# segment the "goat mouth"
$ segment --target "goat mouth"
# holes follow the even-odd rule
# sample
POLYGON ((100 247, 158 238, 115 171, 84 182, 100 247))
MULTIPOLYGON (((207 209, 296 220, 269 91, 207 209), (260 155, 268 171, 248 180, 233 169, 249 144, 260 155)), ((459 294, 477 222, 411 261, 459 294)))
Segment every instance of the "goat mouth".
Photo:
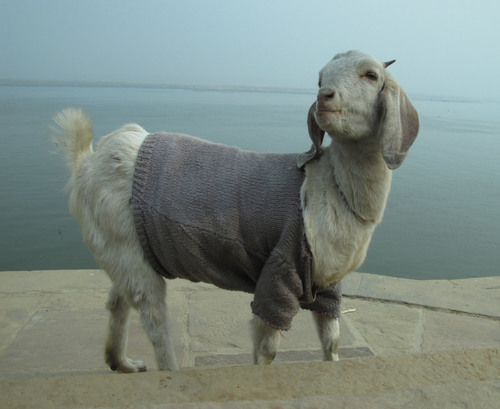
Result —
POLYGON ((320 109, 319 109, 318 108, 317 113, 324 114, 330 114, 328 113, 337 114, 341 114, 342 112, 343 111, 339 109, 339 110, 320 109))

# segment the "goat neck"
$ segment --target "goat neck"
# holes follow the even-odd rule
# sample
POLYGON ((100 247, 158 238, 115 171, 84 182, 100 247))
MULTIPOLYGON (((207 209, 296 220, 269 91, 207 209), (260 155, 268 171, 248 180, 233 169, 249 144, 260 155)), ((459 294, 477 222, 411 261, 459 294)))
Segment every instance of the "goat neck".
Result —
POLYGON ((375 138, 373 143, 366 142, 372 138, 356 141, 348 141, 333 137, 330 145, 324 148, 322 156, 315 161, 308 164, 306 168, 306 179, 302 191, 303 207, 313 206, 317 211, 322 202, 325 206, 335 203, 341 204, 359 223, 376 225, 381 222, 392 180, 392 173, 386 166, 375 138))
POLYGON ((330 166, 332 170, 332 181, 342 199, 359 221, 377 224, 381 222, 392 180, 392 173, 387 167, 380 152, 376 138, 370 138, 374 143, 367 142, 367 140, 351 141, 339 140, 332 137, 332 144, 325 149, 324 161, 328 160, 330 166))

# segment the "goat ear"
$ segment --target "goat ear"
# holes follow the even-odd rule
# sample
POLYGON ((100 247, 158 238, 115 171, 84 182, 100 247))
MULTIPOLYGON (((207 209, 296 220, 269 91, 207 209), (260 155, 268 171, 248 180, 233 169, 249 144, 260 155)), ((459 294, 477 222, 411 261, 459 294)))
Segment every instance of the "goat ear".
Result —
POLYGON ((313 143, 310 150, 304 153, 299 154, 297 158, 297 167, 300 169, 304 167, 307 163, 317 158, 321 155, 321 146, 324 138, 325 132, 320 128, 315 119, 314 114, 316 111, 316 101, 311 106, 308 113, 307 123, 308 127, 309 135, 313 143))
POLYGON ((393 170, 401 166, 407 155, 410 147, 416 138, 419 128, 419 120, 418 113, 401 87, 394 79, 388 78, 381 93, 382 111, 382 116, 380 130, 380 144, 383 157, 389 169, 393 170))

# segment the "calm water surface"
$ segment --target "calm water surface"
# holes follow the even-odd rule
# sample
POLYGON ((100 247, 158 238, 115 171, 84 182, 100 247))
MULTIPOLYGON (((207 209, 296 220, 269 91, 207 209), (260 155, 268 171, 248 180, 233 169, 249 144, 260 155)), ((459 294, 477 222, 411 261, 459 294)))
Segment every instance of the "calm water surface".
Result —
MULTIPOLYGON (((82 242, 77 223, 68 216, 64 186, 69 175, 64 162, 47 139, 50 116, 66 106, 83 107, 93 118, 97 139, 128 122, 137 122, 150 132, 161 130, 185 132, 207 139, 257 151, 298 152, 309 149, 306 124, 306 113, 314 98, 313 94, 294 94, 176 90, 164 89, 69 87, 30 87, 0 86, 0 270, 64 269, 96 267, 91 255, 82 242)), ((359 271, 419 279, 448 279, 500 275, 500 159, 500 103, 458 101, 442 99, 412 98, 421 116, 421 130, 408 158, 401 168, 394 172, 393 184, 384 219, 374 235, 366 262, 359 271)))

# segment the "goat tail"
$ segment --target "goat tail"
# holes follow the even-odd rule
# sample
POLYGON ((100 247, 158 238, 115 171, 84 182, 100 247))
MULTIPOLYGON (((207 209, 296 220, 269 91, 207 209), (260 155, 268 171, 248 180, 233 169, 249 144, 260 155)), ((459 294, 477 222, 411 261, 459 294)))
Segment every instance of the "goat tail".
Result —
POLYGON ((50 126, 53 133, 51 137, 52 141, 60 148, 64 151, 70 169, 76 172, 83 160, 93 153, 92 142, 94 137, 93 130, 93 123, 89 116, 82 110, 78 108, 72 108, 71 107, 63 110, 54 115, 52 118, 56 126, 50 126))

